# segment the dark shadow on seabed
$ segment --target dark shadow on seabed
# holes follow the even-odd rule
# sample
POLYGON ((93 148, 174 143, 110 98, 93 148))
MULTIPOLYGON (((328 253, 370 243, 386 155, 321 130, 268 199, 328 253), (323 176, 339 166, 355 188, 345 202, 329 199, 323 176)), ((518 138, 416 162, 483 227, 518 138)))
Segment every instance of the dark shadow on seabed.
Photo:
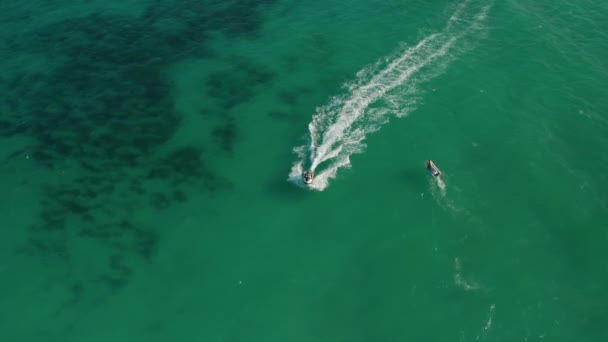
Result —
MULTIPOLYGON (((113 293, 123 288, 135 273, 138 265, 152 260, 160 247, 161 228, 140 223, 132 218, 133 210, 142 209, 162 212, 200 192, 212 197, 217 191, 230 191, 230 182, 213 171, 208 152, 213 146, 166 146, 180 125, 180 115, 175 112, 170 87, 162 75, 166 67, 183 58, 214 58, 205 40, 212 31, 221 31, 229 37, 254 38, 263 20, 258 8, 273 1, 244 0, 217 7, 214 1, 161 1, 153 1, 139 18, 101 13, 58 21, 7 42, 10 50, 56 57, 65 62, 51 71, 0 77, 0 98, 6 110, 0 122, 0 138, 23 136, 33 141, 29 150, 32 160, 52 174, 69 166, 75 171, 54 184, 41 183, 44 190, 38 222, 27 229, 26 240, 19 253, 50 263, 64 264, 68 270, 85 261, 73 241, 84 239, 95 244, 98 252, 104 253, 105 264, 89 268, 87 275, 69 271, 62 278, 73 305, 78 305, 79 299, 92 293, 113 293)), ((270 72, 243 58, 234 61, 232 68, 218 77, 230 75, 229 82, 217 82, 212 74, 209 81, 211 95, 217 103, 232 106, 249 99, 255 86, 273 80, 270 72), (235 84, 240 90, 235 94, 235 84)), ((239 139, 235 116, 225 115, 208 140, 215 143, 224 156, 229 157, 239 139)))

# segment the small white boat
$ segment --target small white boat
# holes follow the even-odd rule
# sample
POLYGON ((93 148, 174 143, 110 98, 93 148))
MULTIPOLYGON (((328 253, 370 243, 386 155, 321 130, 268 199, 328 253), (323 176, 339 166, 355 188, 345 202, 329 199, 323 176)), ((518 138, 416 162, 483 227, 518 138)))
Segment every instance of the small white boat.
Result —
POLYGON ((303 180, 305 184, 311 184, 314 176, 312 171, 310 170, 305 172, 304 172, 303 176, 303 180))
POLYGON ((439 177, 441 174, 441 172, 437 167, 432 160, 428 160, 426 164, 427 171, 428 170, 431 174, 431 175, 435 177, 439 177))

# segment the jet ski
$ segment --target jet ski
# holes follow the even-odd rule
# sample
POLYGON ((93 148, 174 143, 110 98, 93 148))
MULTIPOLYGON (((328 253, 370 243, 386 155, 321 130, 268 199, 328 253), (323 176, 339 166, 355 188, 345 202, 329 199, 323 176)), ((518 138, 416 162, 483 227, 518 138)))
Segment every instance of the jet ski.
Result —
POLYGON ((426 167, 427 169, 431 174, 431 175, 435 177, 439 177, 441 174, 441 172, 433 162, 432 160, 428 160, 426 163, 426 167))
POLYGON ((303 176, 303 180, 305 184, 311 184, 313 180, 313 173, 310 169, 309 171, 304 172, 303 176))

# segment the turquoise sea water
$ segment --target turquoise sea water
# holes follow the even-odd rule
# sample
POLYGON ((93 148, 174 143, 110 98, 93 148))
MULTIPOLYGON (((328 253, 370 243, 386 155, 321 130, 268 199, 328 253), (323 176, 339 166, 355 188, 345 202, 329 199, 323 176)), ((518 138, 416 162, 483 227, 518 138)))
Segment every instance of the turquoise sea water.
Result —
POLYGON ((431 1, 155 0, 57 2, 9 0, 0 4, 0 183, 2 190, 0 256, 0 341, 8 341, 514 341, 608 341, 608 175, 608 5, 602 1, 452 0, 431 1), (440 181, 431 178, 423 167, 426 159, 433 159, 444 173, 440 181), (299 173, 312 167, 317 175, 311 188, 301 185, 299 173))

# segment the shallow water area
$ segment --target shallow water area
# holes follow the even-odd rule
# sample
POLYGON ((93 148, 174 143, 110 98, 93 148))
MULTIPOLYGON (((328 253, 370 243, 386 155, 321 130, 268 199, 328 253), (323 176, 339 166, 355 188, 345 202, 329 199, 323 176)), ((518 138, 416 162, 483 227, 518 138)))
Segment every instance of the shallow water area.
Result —
POLYGON ((606 341, 607 235, 603 227, 608 219, 608 158, 604 152, 608 147, 608 67, 607 6, 593 1, 532 3, 524 0, 352 1, 196 1, 66 2, 10 1, 0 6, 0 49, 5 57, 0 63, 0 147, 1 223, 0 341, 156 341, 179 340, 240 341, 376 341, 425 340, 452 341, 606 341), (442 172, 441 178, 433 178, 424 167, 431 158, 442 172), (311 168, 316 175, 310 187, 303 184, 302 173, 311 168))

